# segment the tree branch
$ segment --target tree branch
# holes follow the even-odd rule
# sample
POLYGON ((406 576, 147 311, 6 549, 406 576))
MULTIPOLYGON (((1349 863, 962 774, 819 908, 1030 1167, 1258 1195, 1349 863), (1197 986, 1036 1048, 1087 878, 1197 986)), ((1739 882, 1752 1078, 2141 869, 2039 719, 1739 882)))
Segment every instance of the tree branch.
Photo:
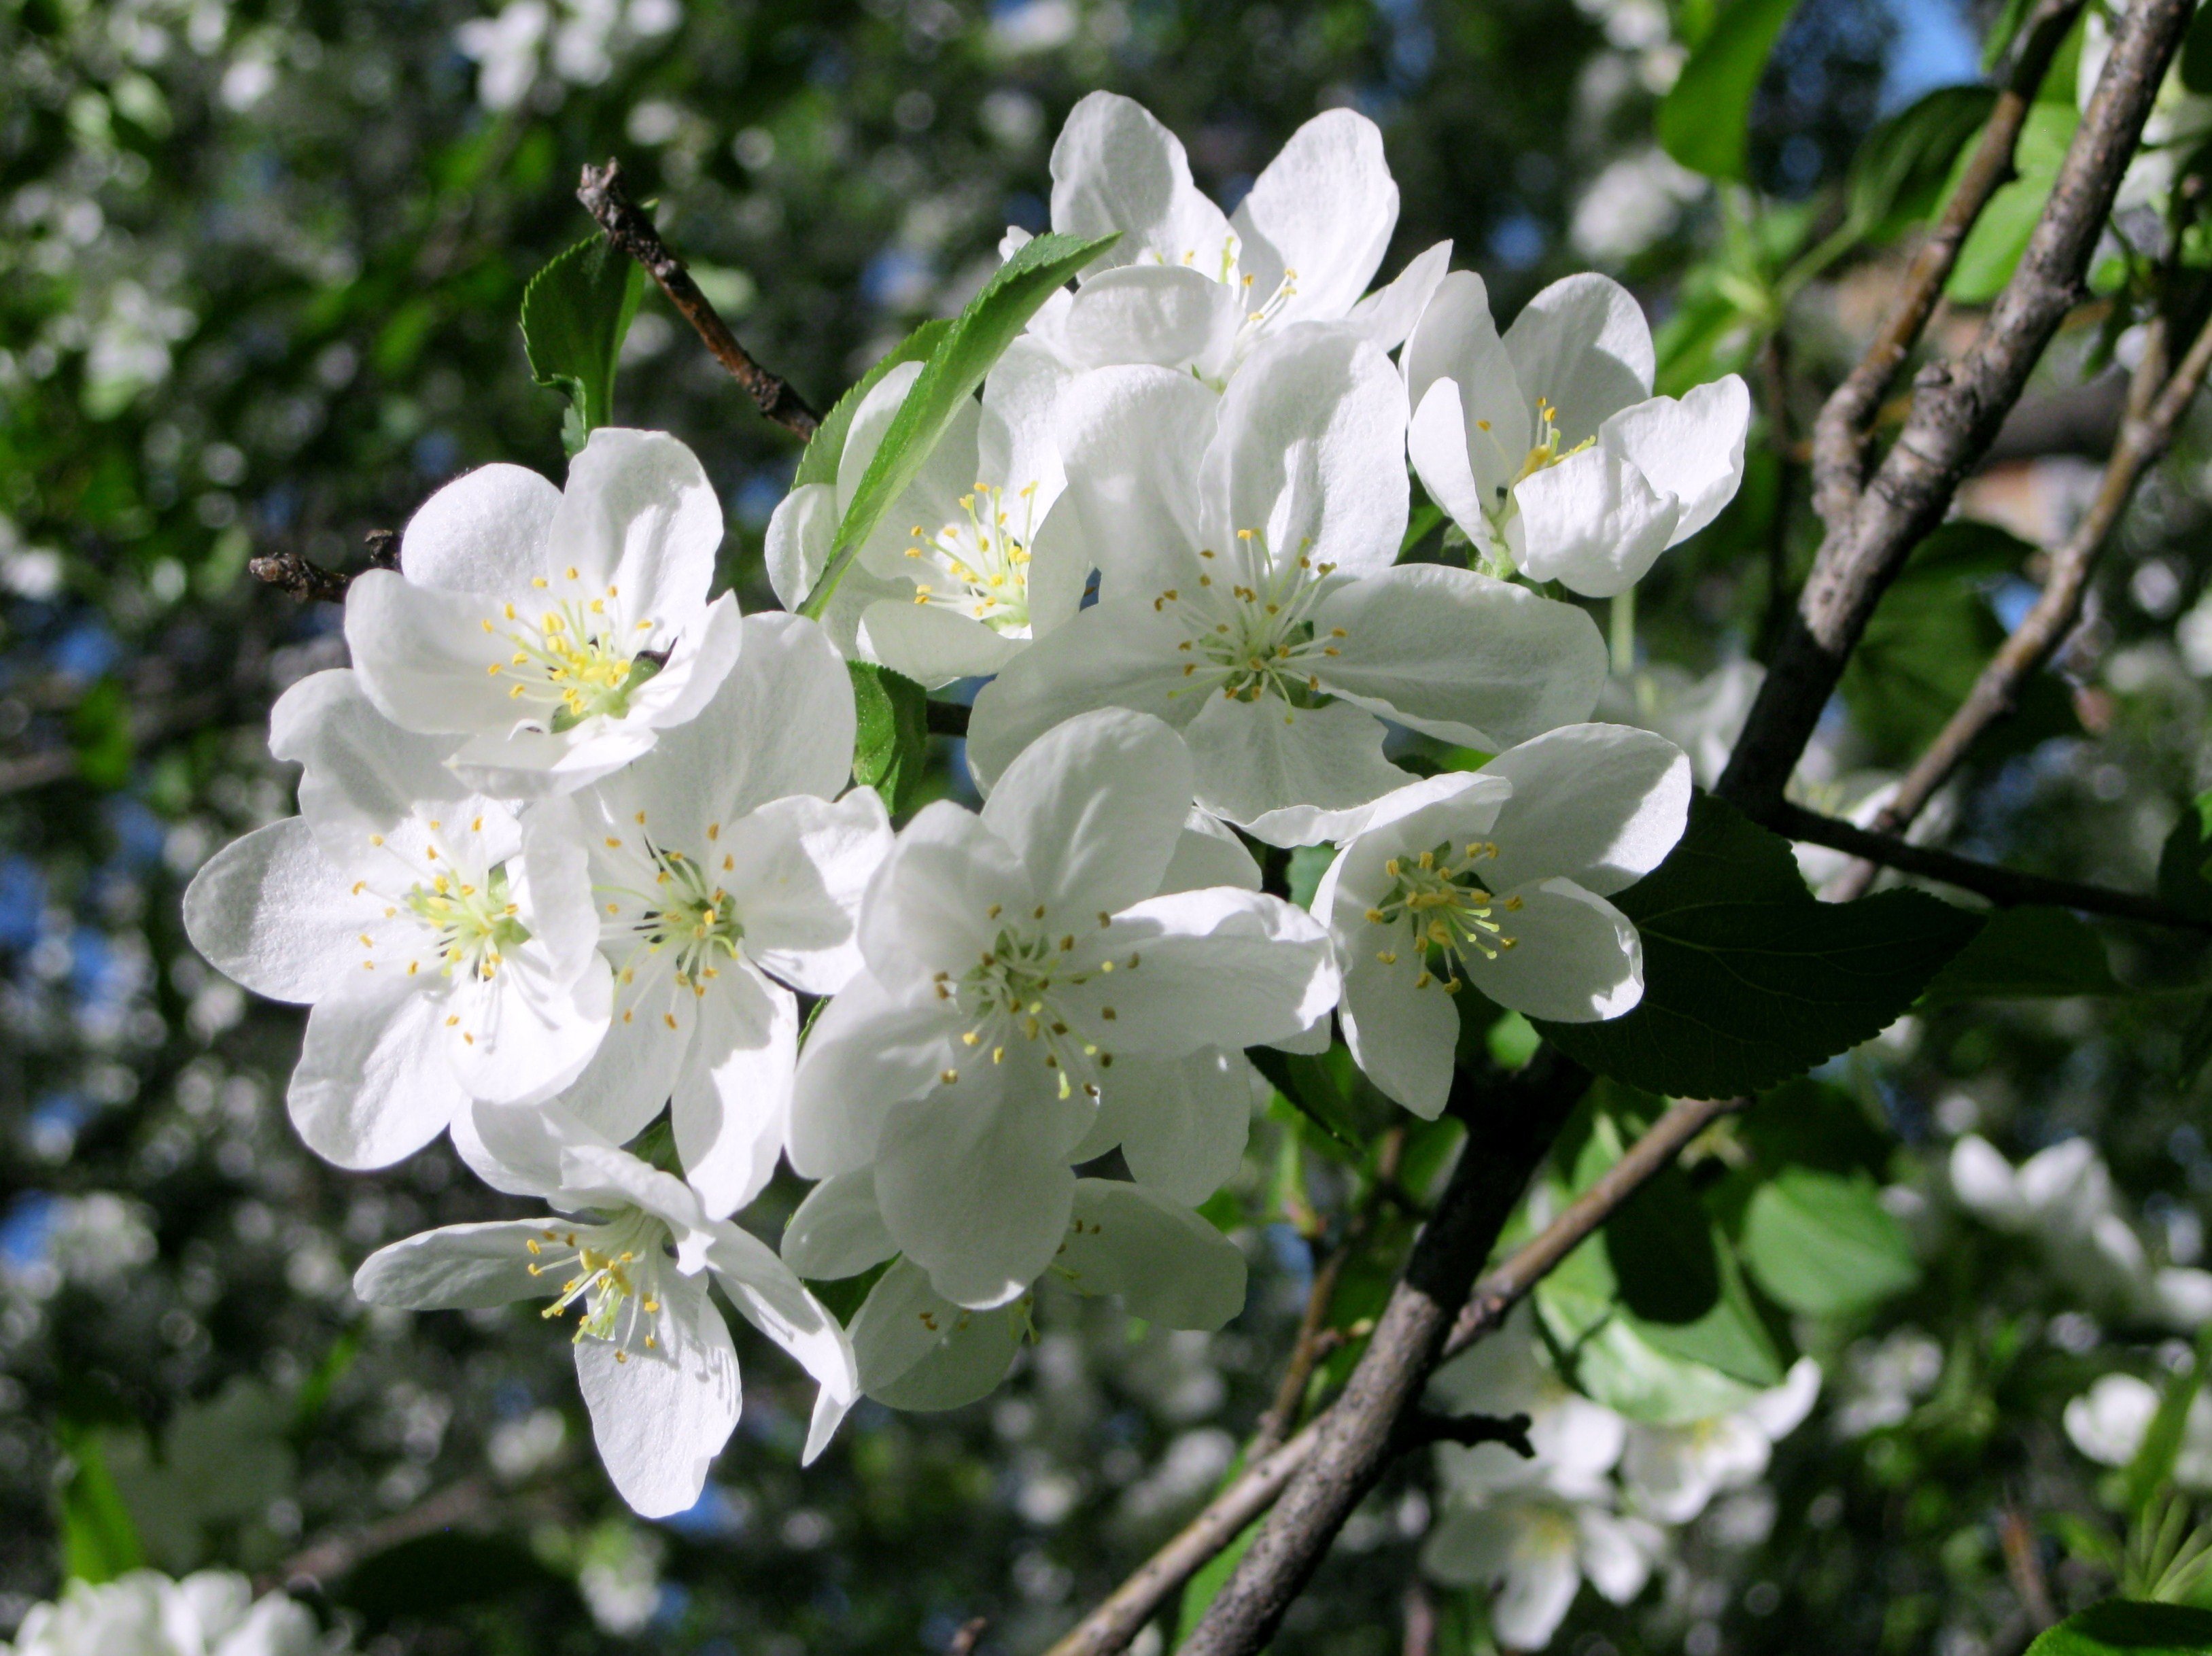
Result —
POLYGON ((363 1560, 409 1540, 459 1525, 473 1526, 488 1519, 493 1504, 493 1489, 482 1477, 468 1477, 429 1495, 413 1507, 365 1526, 319 1540, 283 1563, 270 1585, 288 1587, 304 1580, 322 1585, 343 1575, 363 1560))
POLYGON ((2083 276, 2159 86, 2191 15, 2191 0, 2138 0, 2115 21, 2112 52, 2017 267, 1966 354, 1954 365, 1931 364, 1922 370, 1904 429, 1848 514, 1832 523, 1717 792, 1756 817, 1774 807, 1880 597, 1912 547, 1942 519, 1962 478, 1987 449, 2051 338, 2081 294, 2083 276))
POLYGON ((2009 869, 1918 845, 1785 803, 1765 813, 1759 820, 1779 834, 1850 853, 1867 861, 1980 894, 2002 908, 2028 904, 2050 905, 2181 929, 2212 933, 2212 922, 2185 914, 2152 897, 2090 884, 2055 879, 2009 869))
POLYGON ((1402 1418, 1393 1448, 1395 1454, 1446 1442, 1467 1446, 1486 1443, 1503 1444, 1524 1459, 1534 1459, 1537 1452, 1528 1436, 1532 1420, 1524 1413, 1502 1417, 1481 1414, 1450 1416, 1418 1409, 1402 1418))
MULTIPOLYGON (((350 574, 331 570, 312 562, 295 548, 251 560, 247 570, 258 579, 288 593, 303 603, 315 601, 343 603, 353 577, 350 574)), ((400 567, 400 532, 375 528, 364 533, 365 557, 370 568, 397 571, 400 567)))
POLYGON ((763 416, 804 440, 811 437, 820 423, 819 417, 787 382, 758 363, 744 348, 695 282, 682 260, 667 248, 647 215, 629 197, 617 161, 611 159, 603 168, 585 165, 576 195, 618 250, 638 263, 651 275, 678 313, 685 318, 718 362, 753 400, 763 416))
POLYGON ((1910 262, 1896 305, 1881 326, 1863 356, 1830 396, 1816 420, 1812 446, 1816 514, 1832 527, 1843 522, 1857 505, 1864 478, 1866 441, 1883 396, 1928 324, 1967 236, 1996 191, 2013 177, 2015 146, 2039 88, 2068 31, 2081 10, 2084 0, 2042 0, 2021 29, 2010 70, 1961 180, 1910 262))

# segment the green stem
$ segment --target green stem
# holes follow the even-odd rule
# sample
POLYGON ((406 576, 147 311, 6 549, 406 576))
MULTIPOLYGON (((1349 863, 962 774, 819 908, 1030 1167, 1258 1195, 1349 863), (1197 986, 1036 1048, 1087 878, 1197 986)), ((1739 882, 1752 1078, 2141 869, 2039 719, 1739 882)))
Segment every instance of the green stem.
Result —
POLYGON ((1635 659, 1636 607, 1633 587, 1613 595, 1611 600, 1610 637, 1611 669, 1615 675, 1626 678, 1634 671, 1635 659))

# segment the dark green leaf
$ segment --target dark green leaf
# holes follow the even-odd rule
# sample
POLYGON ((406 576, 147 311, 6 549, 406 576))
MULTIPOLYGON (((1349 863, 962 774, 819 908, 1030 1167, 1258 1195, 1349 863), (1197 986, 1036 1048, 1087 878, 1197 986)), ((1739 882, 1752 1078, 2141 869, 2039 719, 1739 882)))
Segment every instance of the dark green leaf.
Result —
POLYGON ((1656 116, 1657 136, 1664 150, 1681 165, 1711 178, 1738 181, 1747 179, 1748 125, 1752 101, 1773 46, 1796 8, 1796 0, 1734 0, 1691 53, 1673 88, 1661 103, 1656 116))
POLYGON ((959 408, 1044 301, 1112 243, 1113 236, 1089 240, 1049 233, 1032 239, 1006 262, 937 342, 892 420, 839 526, 835 550, 826 569, 800 611, 817 619, 858 549, 921 468, 959 408))
MULTIPOLYGON (((2060 161, 2080 120, 2069 87, 2065 100, 2039 100, 2030 112, 2014 149, 2015 176, 1991 196, 1960 250, 1946 291, 1955 302, 1980 305, 1992 301, 2008 282, 2054 185, 2060 161)), ((1945 195, 1949 196, 1972 154, 1971 146, 1962 150, 1945 195)))
POLYGON ((2179 76, 2186 89, 2200 94, 2212 93, 2212 10, 2199 7, 2185 37, 2179 60, 2179 76))
POLYGON ((2212 856, 2212 794, 2199 795, 2189 807, 2185 807, 2162 848, 2157 875, 2158 893, 2168 904, 2197 919, 2212 919, 2212 880, 2207 878, 2208 860, 2212 856))
POLYGON ((572 1584, 538 1561, 526 1546, 514 1539, 451 1529, 402 1542, 362 1562, 331 1590, 334 1601, 363 1614, 374 1629, 395 1618, 436 1616, 462 1607, 525 1594, 554 1599, 581 1613, 572 1584))
POLYGON ((2028 1648, 2027 1656, 2203 1656, 2212 1648, 2212 1611, 2186 1606, 2112 1599, 2095 1604, 2041 1634, 2028 1648))
POLYGON ((145 1564, 144 1550, 137 1531, 106 1464, 100 1430, 62 1422, 58 1432, 73 1469, 61 1489, 61 1544, 64 1574, 68 1578, 100 1584, 145 1564))
POLYGON ((855 697, 856 729, 853 775, 855 784, 874 788, 893 814, 904 814, 927 770, 927 696, 920 685, 884 667, 853 661, 848 664, 855 697))
POLYGON ((1790 1167, 1757 1186, 1746 1213, 1741 1238, 1742 1262, 1759 1287, 1787 1311, 1815 1316, 1848 1313, 1868 1308, 1915 1286, 1920 1273, 1905 1233, 1881 1205, 1872 1179, 1790 1167))
POLYGON ((134 752, 128 694, 114 679, 102 679, 93 685, 70 712, 70 737, 76 752, 78 775, 91 786, 104 789, 119 788, 129 780, 134 752))
POLYGON ((1290 1104, 1331 1138, 1356 1153, 1363 1149, 1362 1137, 1351 1105, 1342 1094, 1328 1068, 1314 1055, 1285 1053, 1272 1048, 1256 1047, 1247 1050, 1247 1055, 1259 1071, 1290 1104))
POLYGON ((1759 1171, 1771 1173, 1790 1166, 1807 1166, 1841 1175, 1861 1172, 1877 1177, 1884 1171, 1893 1143, 1890 1135, 1870 1121, 1866 1111, 1851 1094, 1830 1083, 1804 1078, 1789 1082, 1762 1097, 1753 1109, 1739 1119, 1738 1139, 1751 1152, 1759 1171))
POLYGON ((1980 928, 1980 917, 1914 891, 1885 892, 1847 904, 1820 904, 1805 887, 1787 843, 1718 801, 1702 794, 1693 802, 1688 831, 1661 868, 1614 899, 1639 928, 1646 957, 1644 1001, 1626 1016, 1600 1024, 1536 1024, 1546 1038, 1592 1069, 1652 1092, 1674 1097, 1725 1098, 1767 1089, 1877 1034, 1909 1008, 1931 977, 1980 928))
POLYGON ((580 450, 592 430, 611 423, 615 374, 620 350, 642 294, 642 269, 598 234, 568 248, 539 271, 525 289, 521 304, 521 326, 530 368, 537 384, 564 392, 569 404, 563 423, 563 443, 570 455, 580 450))
POLYGON ((1291 900, 1300 908, 1310 908, 1321 880, 1334 860, 1338 849, 1332 845, 1321 844, 1296 848, 1290 852, 1287 861, 1287 887, 1291 900))
POLYGON ((1924 994, 1930 1006, 1972 1000, 2117 994, 2122 990, 2110 971, 2104 943, 2097 932, 2068 910, 2028 905, 1992 912, 1980 933, 1938 971, 1924 994))
POLYGON ((948 318, 924 322, 872 368, 841 397, 818 426, 802 454, 793 482, 794 488, 811 484, 834 484, 852 420, 866 395, 888 372, 904 362, 926 360, 953 325, 948 318))
POLYGON ((2184 1032, 2178 1073, 2179 1083, 2185 1087, 2191 1084, 2212 1055, 2212 998, 2208 998, 2198 1008, 2184 1032))
POLYGON ((1985 121, 1996 98, 1993 88, 1979 84, 1937 88, 1876 126, 1852 159, 1847 187, 1848 217, 1869 240, 1887 240, 1934 212, 1959 153, 1985 121))

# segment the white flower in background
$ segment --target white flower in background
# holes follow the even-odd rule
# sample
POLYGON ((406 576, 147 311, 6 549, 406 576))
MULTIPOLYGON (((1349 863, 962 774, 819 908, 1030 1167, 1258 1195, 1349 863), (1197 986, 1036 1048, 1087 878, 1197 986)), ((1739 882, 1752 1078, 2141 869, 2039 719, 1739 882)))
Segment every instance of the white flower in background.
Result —
POLYGON ((2212 1272, 2190 1267, 2153 1266, 2135 1227, 2120 1213, 2110 1173, 2091 1140, 2070 1138, 2038 1153, 2015 1168, 1992 1145, 1977 1135, 1966 1135, 1954 1145, 1948 1167, 1951 1188, 1961 1205, 2000 1232, 2034 1239, 2055 1273, 2100 1313, 2158 1322, 2191 1331, 2212 1320, 2212 1272))
MULTIPOLYGON (((2162 1401, 2158 1389, 2134 1375, 2116 1373, 2101 1376, 2086 1392, 2069 1401, 2062 1417, 2068 1437, 2082 1454, 2105 1466, 2124 1467, 2134 1459, 2162 1401)), ((2191 1403, 2173 1470, 2175 1484, 2197 1495, 2212 1491, 2212 1397, 2200 1390, 2191 1403)))
POLYGON ((1051 155, 1053 230, 1091 239, 1118 232, 1120 238, 1083 277, 1073 295, 1048 302, 1031 328, 1076 367, 1151 363, 1218 385, 1231 374, 1259 341, 1302 321, 1335 324, 1387 351, 1403 341, 1442 277, 1451 252, 1448 240, 1424 252, 1391 285, 1364 299, 1396 223, 1399 198, 1375 124, 1352 110, 1330 110, 1306 122, 1261 174, 1233 215, 1226 216, 1194 186, 1182 143, 1138 103, 1101 91, 1086 95, 1072 111, 1051 155))
POLYGON ((599 952, 585 855, 564 801, 550 801, 520 822, 507 807, 468 789, 442 762, 453 744, 398 729, 371 706, 356 673, 335 669, 310 676, 286 692, 271 712, 271 752, 303 764, 299 816, 258 829, 219 852, 195 878, 183 901, 186 932, 206 959, 242 985, 273 999, 311 1005, 303 1048, 287 1095, 293 1122, 312 1150, 342 1166, 366 1169, 393 1163, 433 1139, 471 1097, 507 1101, 548 1098, 582 1072, 610 1020, 611 971, 599 952))
POLYGON ((1599 699, 1598 711, 1607 721, 1654 731, 1684 751, 1698 785, 1711 789, 1723 773, 1764 679, 1765 668, 1749 659, 1737 659, 1699 678, 1666 663, 1638 668, 1629 678, 1609 678, 1599 699))
MULTIPOLYGON (((1164 1327, 1212 1331, 1234 1317, 1244 1305, 1246 1267, 1236 1245, 1189 1209, 1134 1184, 1089 1178, 1075 1181, 1066 1232, 1042 1276, 1083 1295, 1117 1295, 1130 1314, 1164 1327)), ((971 1310, 945 1299, 933 1288, 927 1270, 901 1258, 874 1285, 850 1327, 863 1391, 891 1407, 912 1409, 949 1409, 975 1400, 998 1385, 1031 1323, 1033 1294, 988 1310, 971 1310)), ((791 1220, 782 1244, 786 1263, 811 1280, 852 1276, 896 1255, 898 1248, 875 1200, 873 1177, 866 1169, 834 1177, 817 1185, 791 1220)))
POLYGON ((1626 1604, 1641 1592, 1664 1545, 1664 1535, 1648 1521, 1613 1512, 1602 1495, 1578 1498, 1536 1485, 1496 1493, 1478 1506, 1449 1507, 1426 1541, 1420 1557, 1428 1575, 1448 1586, 1492 1588, 1489 1628, 1501 1647, 1534 1652, 1547 1646, 1586 1580, 1613 1604, 1626 1604))
MULTIPOLYGON (((1054 407, 1073 374, 1033 340, 1017 340, 990 372, 981 400, 965 402, 913 482, 890 508, 839 583, 823 619, 846 654, 886 665, 932 688, 962 677, 990 674, 1076 613, 1091 569, 1068 513, 1054 514, 1066 480, 1054 435, 1054 407)), ((778 597, 794 611, 811 591, 832 558, 836 527, 922 365, 916 362, 890 369, 860 403, 849 426, 836 483, 800 485, 777 507, 768 532, 765 555, 778 597)))
POLYGON ((670 731, 641 759, 574 796, 599 913, 599 947, 616 972, 612 1020, 595 1056, 562 1101, 612 1142, 628 1142, 669 1102, 677 1154, 711 1215, 720 1217, 750 1202, 772 1176, 785 1140, 799 1020, 791 985, 817 995, 836 994, 860 965, 853 922, 863 888, 892 843, 888 816, 874 790, 858 788, 833 803, 849 772, 856 721, 848 667, 819 627, 799 617, 770 613, 746 618, 738 661, 696 720, 670 731))
POLYGON ((501 112, 517 106, 528 93, 538 72, 544 40, 551 23, 550 7, 543 0, 512 0, 494 15, 465 21, 455 32, 455 44, 461 53, 478 64, 477 100, 487 109, 501 112))
POLYGON ((78 1579, 67 1583, 58 1601, 35 1604, 26 1613, 12 1644, 0 1644, 3 1656, 330 1656, 332 1652, 309 1611, 279 1592, 255 1599, 251 1582, 242 1574, 206 1570, 174 1581, 152 1570, 137 1570, 97 1586, 78 1579))
POLYGON ((1619 265, 1634 257, 1674 228, 1686 204, 1701 197, 1710 186, 1707 180, 1683 167, 1656 145, 1609 162, 1589 184, 1575 204, 1570 220, 1569 240, 1579 255, 1599 264, 1619 265))
POLYGON ((1350 813, 1411 779, 1382 757, 1383 715, 1440 738, 1493 751, 1588 715, 1605 675, 1605 649, 1595 625, 1582 611, 1480 575, 1437 565, 1394 566, 1407 519, 1403 387, 1379 351, 1344 332, 1301 328, 1259 345, 1225 394, 1217 399, 1183 374, 1144 367, 1103 369, 1082 377, 1064 400, 1059 429, 1071 502, 1101 575, 1100 599, 1057 632, 1053 648, 1019 655, 975 701, 969 759, 984 780, 1001 771, 1029 741, 1068 716, 1107 703, 1153 714, 1183 731, 1196 762, 1199 805, 1275 844, 1310 843, 1340 832, 1350 813))
POLYGON ((601 1459, 623 1498, 643 1517, 662 1516, 690 1508, 740 1415, 738 1360, 726 1323, 707 1293, 709 1275, 752 1324, 792 1355, 821 1386, 803 1458, 810 1463, 825 1446, 858 1391, 851 1346, 842 1330, 772 1250, 729 1221, 710 1219, 691 1186, 606 1143, 559 1106, 480 1106, 471 1112, 462 1148, 476 1170, 500 1189, 544 1196, 557 1216, 447 1227, 380 1249, 356 1272, 354 1291, 365 1302, 416 1310, 489 1308, 529 1298, 555 1296, 549 1318, 577 1307, 574 1361, 601 1459))
POLYGON ((1575 1391, 1560 1379, 1540 1344, 1533 1311, 1525 1301, 1515 1308, 1500 1329, 1437 1370, 1430 1383, 1434 1400, 1447 1414, 1527 1415, 1529 1442, 1537 1452, 1532 1460, 1502 1444, 1440 1445, 1436 1452, 1448 1489, 1458 1496, 1479 1500, 1492 1490, 1540 1485, 1579 1496, 1601 1495, 1624 1449, 1629 1425, 1617 1412, 1575 1391))
POLYGON ((1408 342, 1402 359, 1412 412, 1407 452, 1429 495, 1492 561, 1592 597, 1629 589, 1664 551, 1705 527, 1733 497, 1741 480, 1751 403, 1743 381, 1733 374, 1676 399, 1651 395, 1655 359, 1650 329, 1634 298, 1618 283, 1594 273, 1567 277, 1540 291, 1500 338, 1480 277, 1463 271, 1446 277, 1408 342))
MULTIPOLYGON (((2117 210, 2161 205, 2171 192, 2179 167, 2212 133, 2212 98, 2190 91, 2183 81, 2179 53, 2160 83, 2149 115, 2143 125, 2139 149, 2129 163, 2114 202, 2117 210)), ((2087 16, 2078 62, 2075 88, 2077 107, 2086 112, 2112 49, 2112 17, 2100 7, 2087 16)), ((2112 7, 2112 13, 2125 11, 2127 0, 2112 7)))
POLYGON ((681 0, 563 0, 556 6, 542 0, 512 0, 494 15, 465 21, 454 33, 457 50, 479 64, 477 98, 484 107, 496 111, 514 107, 529 94, 544 64, 550 41, 552 71, 564 82, 596 86, 613 70, 616 51, 630 41, 665 34, 682 22, 681 0))
POLYGON ((1942 1373, 1944 1356, 1942 1347, 1923 1331, 1909 1327, 1894 1330, 1879 1341, 1860 1340, 1846 1354, 1842 1402, 1833 1416, 1837 1436, 1847 1441, 1903 1422, 1920 1399, 1933 1391, 1942 1373))
POLYGON ((1817 1361, 1804 1356, 1793 1365, 1782 1385, 1760 1393, 1741 1410, 1672 1426, 1632 1422, 1620 1466, 1631 1508, 1664 1524, 1684 1524, 1699 1516, 1716 1495, 1750 1486, 1765 1472, 1773 1445, 1801 1425, 1818 1397, 1823 1375, 1817 1361))
POLYGON ((1460 1020, 1453 998, 1468 982, 1498 1004, 1533 1017, 1577 1023, 1613 1019, 1633 1008, 1644 992, 1640 940, 1633 923, 1607 900, 1657 866, 1682 835, 1692 790, 1689 763, 1664 738, 1615 725, 1576 725, 1553 731, 1498 756, 1477 772, 1445 773, 1407 786, 1378 801, 1321 879, 1312 908, 1328 927, 1345 980, 1340 1020, 1354 1058, 1380 1089, 1426 1119, 1440 1115, 1449 1090, 1460 1020))
POLYGON ((793 1109, 791 1161, 817 1179, 872 1167, 874 1196, 889 1233, 947 1300, 983 1309, 1015 1299, 1046 1269, 1068 1231, 1075 1182, 1069 1157, 1095 1126, 1102 1091, 1127 1087, 1144 1101, 1179 1083, 1181 1065, 1202 1051, 1297 1038, 1323 1016, 1337 989, 1325 938, 1311 919, 1279 900, 1230 885, 1157 897, 1181 843, 1191 794, 1191 758, 1172 732, 1154 719, 1110 709, 1073 721, 1037 742, 1004 773, 980 817, 945 801, 926 807, 904 831, 863 899, 859 935, 866 970, 823 1012, 801 1055, 793 1109))
POLYGON ((355 578, 346 599, 345 635, 365 690, 386 715, 410 731, 456 738, 451 763, 486 790, 508 796, 566 791, 611 772, 651 747, 659 730, 694 718, 737 656, 741 634, 735 596, 707 601, 724 520, 719 499, 690 450, 666 435, 602 427, 572 461, 565 491, 518 466, 488 466, 443 487, 410 521, 401 541, 403 573, 372 569, 355 578))

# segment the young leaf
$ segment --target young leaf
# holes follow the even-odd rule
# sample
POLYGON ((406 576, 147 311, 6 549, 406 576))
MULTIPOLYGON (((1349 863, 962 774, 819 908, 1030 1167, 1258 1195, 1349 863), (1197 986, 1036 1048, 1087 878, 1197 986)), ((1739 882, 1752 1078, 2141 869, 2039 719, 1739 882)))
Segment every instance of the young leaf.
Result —
POLYGON ((1979 934, 1935 975, 1923 997, 1931 1006, 1978 999, 2033 998, 2118 994, 2122 989, 2110 971, 2103 941, 2096 932, 2071 912, 2057 908, 2029 905, 1993 912, 1979 934))
POLYGON ((1656 119, 1661 147, 1682 166, 1717 180, 1747 180, 1748 124, 1753 98, 1774 45, 1796 8, 1798 0, 1734 0, 1690 55, 1674 84, 1661 103, 1656 119))
POLYGON ((811 484, 835 484, 850 424, 862 400, 888 371, 904 362, 927 360, 954 324, 942 318, 923 323, 873 366, 841 397, 822 421, 802 454, 793 484, 793 488, 811 484))
POLYGON ((860 546, 921 468, 952 417, 1040 307, 1115 239, 1083 240, 1049 233, 1032 239, 1004 264, 968 307, 937 339, 926 364, 894 417, 839 526, 835 551, 826 570, 801 607, 801 613, 817 619, 860 546))
POLYGON ((1790 1167, 1756 1187, 1746 1212, 1741 1245, 1744 1264, 1759 1287, 1788 1312, 1815 1316, 1850 1313, 1875 1306, 1917 1285, 1921 1274, 1909 1240, 1898 1223, 1880 1204, 1874 1183, 1864 1176, 1844 1177, 1802 1167, 1790 1167))
POLYGON ((96 1584, 106 1582, 144 1565, 144 1550, 137 1529, 107 1466, 99 1429, 62 1423, 61 1443, 74 1468, 61 1492, 61 1542, 64 1576, 96 1584))
POLYGON ((1786 842, 1711 796, 1697 797, 1684 838, 1658 869, 1615 899, 1641 932, 1646 976, 1643 1002, 1625 1017, 1595 1024, 1537 1023, 1546 1038, 1597 1072, 1663 1095, 1712 1099, 1765 1090, 1871 1038, 1907 1010, 1936 971, 1976 934, 1980 917, 1914 891, 1890 891, 1847 904, 1820 904, 1805 887, 1786 842))
POLYGON ((569 401, 563 422, 563 445, 571 456, 581 449, 592 430, 611 423, 614 377, 620 350, 641 295, 643 275, 641 266, 596 234, 560 253, 533 277, 524 290, 520 320, 529 366, 538 385, 562 391, 569 401))
MULTIPOLYGON (((1978 306, 1993 300, 2008 282, 2055 183, 2059 165, 2080 119, 2070 93, 2063 102, 2039 99, 2030 112, 2014 149, 2015 176, 1990 198, 1961 249, 1945 291, 1954 302, 1978 306)), ((1972 153, 1962 149, 1947 198, 1972 153)))
POLYGON ((890 670, 872 663, 851 661, 847 664, 854 686, 857 719, 853 775, 855 784, 874 788, 892 813, 902 814, 912 807, 914 793, 924 779, 927 761, 926 693, 920 685, 890 670))
POLYGON ((2044 1632, 2028 1647, 2027 1656, 2201 1656, 2212 1647, 2212 1611, 2191 1607, 2112 1599, 2094 1604, 2044 1632))
POLYGON ((1984 123, 1996 99, 1994 89, 1983 84, 1938 87, 1876 126, 1852 159, 1847 186, 1848 218, 1868 240, 1888 240, 1934 211, 1960 151, 1984 123))

